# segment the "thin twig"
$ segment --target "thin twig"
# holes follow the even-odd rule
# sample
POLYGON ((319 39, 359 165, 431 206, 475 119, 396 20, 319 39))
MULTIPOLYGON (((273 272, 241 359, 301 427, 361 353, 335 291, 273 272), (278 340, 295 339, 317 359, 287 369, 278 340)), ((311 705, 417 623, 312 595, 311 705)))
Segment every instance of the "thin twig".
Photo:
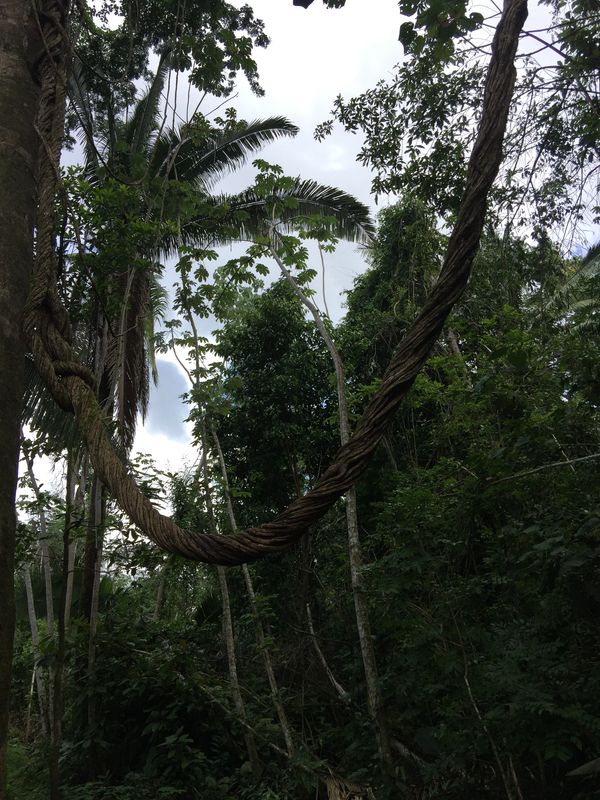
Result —
POLYGON ((570 466, 574 464, 594 460, 600 458, 600 453, 594 454, 564 461, 558 461, 525 470, 503 477, 487 481, 487 485, 492 485, 530 475, 547 469, 564 466, 570 466))

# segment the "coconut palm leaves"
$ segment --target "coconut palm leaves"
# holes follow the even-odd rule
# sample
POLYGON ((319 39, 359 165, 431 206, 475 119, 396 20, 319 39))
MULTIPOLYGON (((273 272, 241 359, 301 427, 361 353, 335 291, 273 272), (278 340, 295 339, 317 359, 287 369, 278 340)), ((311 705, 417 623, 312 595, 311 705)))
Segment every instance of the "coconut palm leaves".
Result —
POLYGON ((591 300, 588 294, 589 282, 600 274, 600 241, 589 249, 585 256, 573 264, 572 268, 563 283, 555 294, 554 300, 566 305, 570 310, 590 304, 591 300))
MULTIPOLYGON (((116 263, 111 275, 103 275, 108 333, 103 362, 93 364, 106 396, 105 403, 116 422, 120 438, 126 449, 132 444, 137 415, 146 411, 153 347, 149 332, 157 307, 151 299, 159 290, 160 258, 175 254, 182 245, 200 246, 239 239, 251 239, 263 230, 267 201, 250 189, 235 195, 213 195, 214 185, 228 173, 244 165, 250 157, 272 141, 297 135, 298 128, 281 115, 244 124, 231 115, 219 128, 200 117, 178 127, 169 127, 165 122, 163 97, 170 66, 170 52, 163 53, 155 75, 141 99, 126 113, 112 113, 108 101, 103 105, 109 112, 96 115, 86 85, 84 68, 76 63, 70 85, 70 104, 77 120, 86 155, 85 176, 95 186, 123 185, 137 194, 132 228, 145 223, 152 232, 152 237, 131 254, 131 263, 116 263)), ((299 215, 321 214, 331 220, 336 235, 353 241, 368 242, 374 230, 367 208, 343 191, 298 178, 289 189, 277 196, 295 199, 279 220, 290 229, 299 215)))

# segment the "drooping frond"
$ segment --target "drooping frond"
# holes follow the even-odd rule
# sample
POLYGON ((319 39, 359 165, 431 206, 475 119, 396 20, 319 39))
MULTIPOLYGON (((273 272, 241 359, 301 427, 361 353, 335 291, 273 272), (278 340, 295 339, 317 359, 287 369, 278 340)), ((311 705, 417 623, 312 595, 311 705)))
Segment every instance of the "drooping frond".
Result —
MULTIPOLYGON (((298 177, 290 190, 275 192, 275 199, 294 198, 297 202, 297 208, 283 206, 278 211, 278 216, 282 224, 280 230, 292 230, 299 217, 309 215, 318 215, 335 219, 332 230, 339 238, 360 243, 370 243, 375 233, 375 227, 367 207, 353 196, 338 188, 323 185, 313 180, 302 179, 298 177)), ((251 232, 258 230, 260 225, 264 226, 264 217, 265 201, 251 189, 234 196, 214 199, 218 202, 228 202, 234 210, 243 210, 250 216, 244 226, 251 232)))
POLYGON ((106 152, 108 148, 108 137, 105 131, 99 130, 95 120, 85 76, 85 69, 80 59, 75 56, 73 62, 68 87, 69 102, 78 122, 78 137, 84 149, 85 157, 85 164, 84 173, 88 179, 93 181, 98 172, 100 164, 99 150, 106 152))
POLYGON ((54 400, 43 381, 31 358, 25 358, 25 386, 23 407, 22 424, 27 426, 36 432, 42 433, 50 451, 55 452, 60 452, 65 449, 72 450, 78 450, 81 446, 81 439, 73 415, 62 410, 54 400))
POLYGON ((126 450, 130 449, 134 438, 138 413, 145 417, 149 396, 149 368, 146 353, 146 319, 149 312, 150 294, 148 276, 145 270, 133 267, 123 279, 124 283, 122 288, 123 300, 117 334, 109 339, 106 366, 110 385, 115 387, 115 407, 114 411, 119 438, 126 450))
POLYGON ((146 356, 154 385, 158 384, 158 369, 156 361, 155 339, 156 327, 156 321, 165 319, 169 306, 169 296, 167 291, 158 281, 155 275, 151 276, 149 290, 149 307, 144 322, 144 328, 146 356))
POLYGON ((570 274, 562 284, 556 291, 551 299, 552 303, 558 306, 563 306, 573 309, 584 300, 586 282, 600 273, 600 240, 589 249, 585 256, 578 262, 575 265, 570 274))
MULTIPOLYGON (((367 207, 351 195, 338 188, 324 186, 314 181, 297 178, 292 188, 275 194, 275 199, 293 198, 296 202, 295 207, 286 207, 284 203, 278 213, 280 232, 292 231, 303 216, 318 215, 333 219, 332 232, 341 239, 368 245, 372 241, 375 231, 375 226, 367 207)), ((245 219, 237 224, 239 232, 237 236, 221 237, 218 229, 211 227, 211 221, 205 218, 196 217, 186 222, 181 229, 180 244, 199 244, 210 240, 223 243, 232 239, 248 240, 265 231, 265 211, 269 202, 250 189, 235 195, 214 196, 211 201, 217 206, 225 204, 230 208, 230 221, 235 224, 235 213, 243 210, 245 219)), ((169 242, 166 247, 175 248, 175 242, 169 242)))
POLYGON ((157 139, 151 156, 150 175, 167 175, 168 179, 185 181, 196 185, 199 190, 206 191, 220 178, 243 165, 248 157, 273 141, 286 136, 292 137, 296 135, 299 129, 285 117, 278 116, 251 122, 244 129, 224 134, 220 129, 213 129, 201 142, 187 133, 185 127, 165 132, 157 139))
POLYGON ((145 94, 136 104, 131 116, 123 126, 121 133, 122 138, 129 146, 130 152, 136 154, 148 154, 152 143, 152 135, 158 128, 160 109, 160 102, 165 82, 171 62, 171 51, 166 51, 161 56, 156 73, 145 94))

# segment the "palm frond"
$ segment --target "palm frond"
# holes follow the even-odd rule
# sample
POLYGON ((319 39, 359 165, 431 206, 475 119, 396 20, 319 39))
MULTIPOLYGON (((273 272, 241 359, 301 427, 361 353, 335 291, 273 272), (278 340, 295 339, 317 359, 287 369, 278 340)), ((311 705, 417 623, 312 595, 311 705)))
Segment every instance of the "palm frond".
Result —
MULTIPOLYGON (((292 189, 275 193, 275 198, 281 200, 289 198, 296 200, 296 207, 283 207, 279 214, 281 232, 293 231, 303 216, 318 215, 333 219, 332 232, 341 239, 364 244, 371 243, 376 230, 367 207, 351 195, 338 188, 324 186, 315 181, 297 178, 292 189)), ((209 240, 226 243, 235 238, 239 240, 249 240, 264 232, 265 212, 268 200, 258 195, 250 189, 235 195, 212 196, 211 201, 216 206, 226 204, 230 209, 230 218, 234 225, 236 212, 244 211, 245 221, 237 223, 238 235, 222 238, 209 219, 197 217, 189 220, 182 226, 179 239, 180 244, 200 244, 209 240)), ((167 251, 173 252, 177 244, 173 241, 165 243, 167 251)))
POLYGON ((80 435, 73 415, 64 411, 57 405, 39 374, 32 359, 25 358, 25 386, 23 407, 22 424, 43 435, 48 451, 58 453, 66 449, 77 451, 82 447, 80 435))
POLYGON ((121 133, 123 139, 129 146, 130 152, 134 154, 146 154, 150 151, 152 134, 157 130, 160 110, 160 102, 166 78, 171 62, 171 53, 168 49, 161 56, 156 73, 145 95, 137 102, 129 120, 124 124, 121 133))
POLYGON ((600 241, 591 247, 583 258, 574 264, 571 272, 563 283, 554 293, 551 299, 552 305, 562 305, 570 309, 574 309, 585 293, 585 288, 586 282, 600 273, 600 241))
POLYGON ((149 312, 149 284, 147 271, 133 267, 134 271, 124 278, 127 284, 122 287, 124 300, 117 335, 109 338, 106 366, 110 385, 115 387, 115 409, 114 414, 120 440, 126 450, 130 450, 134 439, 138 413, 145 417, 149 396, 149 370, 146 349, 146 319, 149 312))
POLYGON ((144 334, 146 342, 146 355, 153 382, 156 386, 158 382, 158 369, 156 361, 155 341, 156 325, 156 321, 165 319, 169 306, 169 296, 167 291, 158 281, 156 275, 153 275, 150 282, 149 291, 149 307, 144 322, 144 334))
POLYGON ((75 56, 73 62, 68 85, 68 95, 70 103, 79 123, 78 127, 79 139, 84 149, 85 157, 84 174, 88 177, 92 177, 98 173, 99 164, 98 151, 96 140, 97 136, 102 141, 102 132, 98 132, 95 120, 85 76, 85 69, 80 59, 75 56))
POLYGON ((194 184, 200 191, 207 191, 219 178, 243 165, 251 155, 270 143, 286 136, 292 137, 297 135, 299 129, 285 117, 278 116, 251 122, 243 129, 225 134, 219 129, 211 130, 204 141, 199 142, 187 133, 185 127, 163 133, 157 140, 151 156, 150 175, 164 174, 170 179, 175 179, 194 184))

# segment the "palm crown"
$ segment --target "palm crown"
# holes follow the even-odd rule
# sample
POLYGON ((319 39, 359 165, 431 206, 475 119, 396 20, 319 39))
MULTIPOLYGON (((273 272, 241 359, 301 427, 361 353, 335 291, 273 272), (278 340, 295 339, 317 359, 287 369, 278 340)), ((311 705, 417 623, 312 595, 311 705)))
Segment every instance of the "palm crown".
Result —
MULTIPOLYGON (((97 188, 114 182, 133 188, 137 194, 136 217, 154 226, 152 240, 135 253, 131 263, 118 267, 104 284, 108 296, 99 305, 108 332, 103 363, 94 363, 105 408, 115 419, 119 436, 126 449, 132 445, 138 413, 146 414, 150 373, 154 365, 152 344, 154 321, 163 309, 166 295, 160 288, 160 259, 176 254, 181 245, 212 245, 235 239, 251 239, 264 228, 266 201, 251 188, 236 194, 213 194, 213 187, 224 175, 243 166, 251 155, 278 138, 295 136, 299 130, 288 119, 278 116, 248 123, 240 122, 232 114, 219 126, 211 125, 202 117, 176 127, 167 127, 163 115, 163 92, 171 60, 168 52, 161 57, 156 73, 145 93, 127 113, 114 114, 109 110, 99 122, 85 85, 85 69, 77 63, 72 74, 69 96, 85 152, 84 176, 97 188)), ((289 189, 276 192, 277 197, 293 197, 295 202, 281 212, 280 223, 291 228, 297 214, 320 214, 326 216, 336 235, 352 241, 370 242, 374 229, 367 207, 341 190, 298 178, 289 189)), ((90 324, 101 327, 97 319, 90 324)))

